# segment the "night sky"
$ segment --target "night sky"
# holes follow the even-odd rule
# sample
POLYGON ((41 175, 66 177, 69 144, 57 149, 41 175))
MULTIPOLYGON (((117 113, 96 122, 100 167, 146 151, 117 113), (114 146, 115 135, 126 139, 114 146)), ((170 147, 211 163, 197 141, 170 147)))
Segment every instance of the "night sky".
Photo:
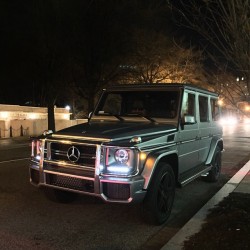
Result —
MULTIPOLYGON (((0 66, 1 70, 0 79, 1 90, 0 95, 0 104, 12 104, 23 105, 27 102, 33 99, 36 90, 34 82, 34 77, 32 68, 34 63, 29 59, 33 56, 30 49, 34 43, 34 38, 33 36, 35 32, 33 24, 34 22, 34 14, 31 10, 36 2, 42 3, 43 1, 35 1, 27 0, 19 1, 1 0, 0 5, 0 32, 1 36, 0 43, 0 66)), ((183 33, 184 33, 184 30, 179 30, 183 33)))
POLYGON ((30 1, 14 1, 2 0, 0 4, 0 32, 1 36, 0 43, 0 66, 1 70, 0 79, 1 86, 0 99, 0 104, 18 104, 22 105, 29 99, 29 95, 31 83, 30 79, 28 79, 24 73, 25 62, 27 41, 29 40, 29 25, 27 25, 30 21, 29 17, 27 13, 26 5, 30 3, 30 1))

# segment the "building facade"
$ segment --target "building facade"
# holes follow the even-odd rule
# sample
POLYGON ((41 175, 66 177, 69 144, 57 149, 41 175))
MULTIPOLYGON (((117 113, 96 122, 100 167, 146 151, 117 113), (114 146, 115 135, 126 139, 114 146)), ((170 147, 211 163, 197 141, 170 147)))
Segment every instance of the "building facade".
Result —
MULTIPOLYGON (((48 116, 46 107, 35 107, 14 105, 10 105, 0 104, 0 138, 5 138, 23 136, 35 136, 40 135, 43 131, 48 129, 48 116)), ((58 108, 56 106, 54 111, 55 117, 55 121, 56 131, 76 124, 82 123, 87 120, 70 120, 70 115, 71 115, 70 111, 64 108, 58 108)))

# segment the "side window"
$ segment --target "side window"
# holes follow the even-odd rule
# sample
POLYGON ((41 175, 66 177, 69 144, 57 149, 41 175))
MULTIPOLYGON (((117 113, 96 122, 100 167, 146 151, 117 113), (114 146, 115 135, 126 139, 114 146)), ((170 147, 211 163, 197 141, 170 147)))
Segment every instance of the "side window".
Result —
POLYGON ((218 103, 216 99, 212 98, 211 98, 210 102, 211 108, 212 117, 212 121, 218 121, 219 119, 220 112, 218 103))
POLYGON ((187 93, 185 92, 183 97, 182 110, 181 116, 183 117, 185 115, 194 116, 195 118, 195 95, 190 93, 187 93))
POLYGON ((205 122, 209 121, 208 112, 208 97, 203 96, 199 96, 199 108, 200 122, 205 122))

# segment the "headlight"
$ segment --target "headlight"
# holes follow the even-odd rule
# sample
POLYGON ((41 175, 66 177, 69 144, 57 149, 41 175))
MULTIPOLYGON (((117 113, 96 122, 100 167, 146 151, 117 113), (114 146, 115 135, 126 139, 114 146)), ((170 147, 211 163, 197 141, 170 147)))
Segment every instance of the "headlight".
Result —
POLYGON ((123 149, 118 149, 117 151, 116 149, 115 155, 115 159, 118 163, 125 164, 128 162, 129 158, 129 154, 127 150, 123 149))
POLYGON ((101 161, 100 168, 101 173, 105 175, 114 175, 127 176, 136 174, 138 171, 138 154, 137 150, 128 148, 109 147, 105 147, 102 151, 101 161))
POLYGON ((226 117, 220 119, 220 124, 223 125, 233 125, 237 124, 238 121, 236 117, 230 116, 226 117))

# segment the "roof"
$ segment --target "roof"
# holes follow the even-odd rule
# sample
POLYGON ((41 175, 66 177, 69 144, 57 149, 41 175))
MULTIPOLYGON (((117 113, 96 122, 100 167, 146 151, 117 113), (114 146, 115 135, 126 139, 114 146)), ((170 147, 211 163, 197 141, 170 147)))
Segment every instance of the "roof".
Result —
POLYGON ((156 83, 158 84, 152 83, 154 84, 123 84, 115 85, 111 86, 103 90, 114 91, 121 91, 121 90, 125 91, 129 91, 134 90, 134 91, 147 90, 161 90, 175 88, 190 89, 188 90, 196 91, 207 94, 218 96, 218 94, 209 90, 196 86, 192 84, 186 83, 156 83))

